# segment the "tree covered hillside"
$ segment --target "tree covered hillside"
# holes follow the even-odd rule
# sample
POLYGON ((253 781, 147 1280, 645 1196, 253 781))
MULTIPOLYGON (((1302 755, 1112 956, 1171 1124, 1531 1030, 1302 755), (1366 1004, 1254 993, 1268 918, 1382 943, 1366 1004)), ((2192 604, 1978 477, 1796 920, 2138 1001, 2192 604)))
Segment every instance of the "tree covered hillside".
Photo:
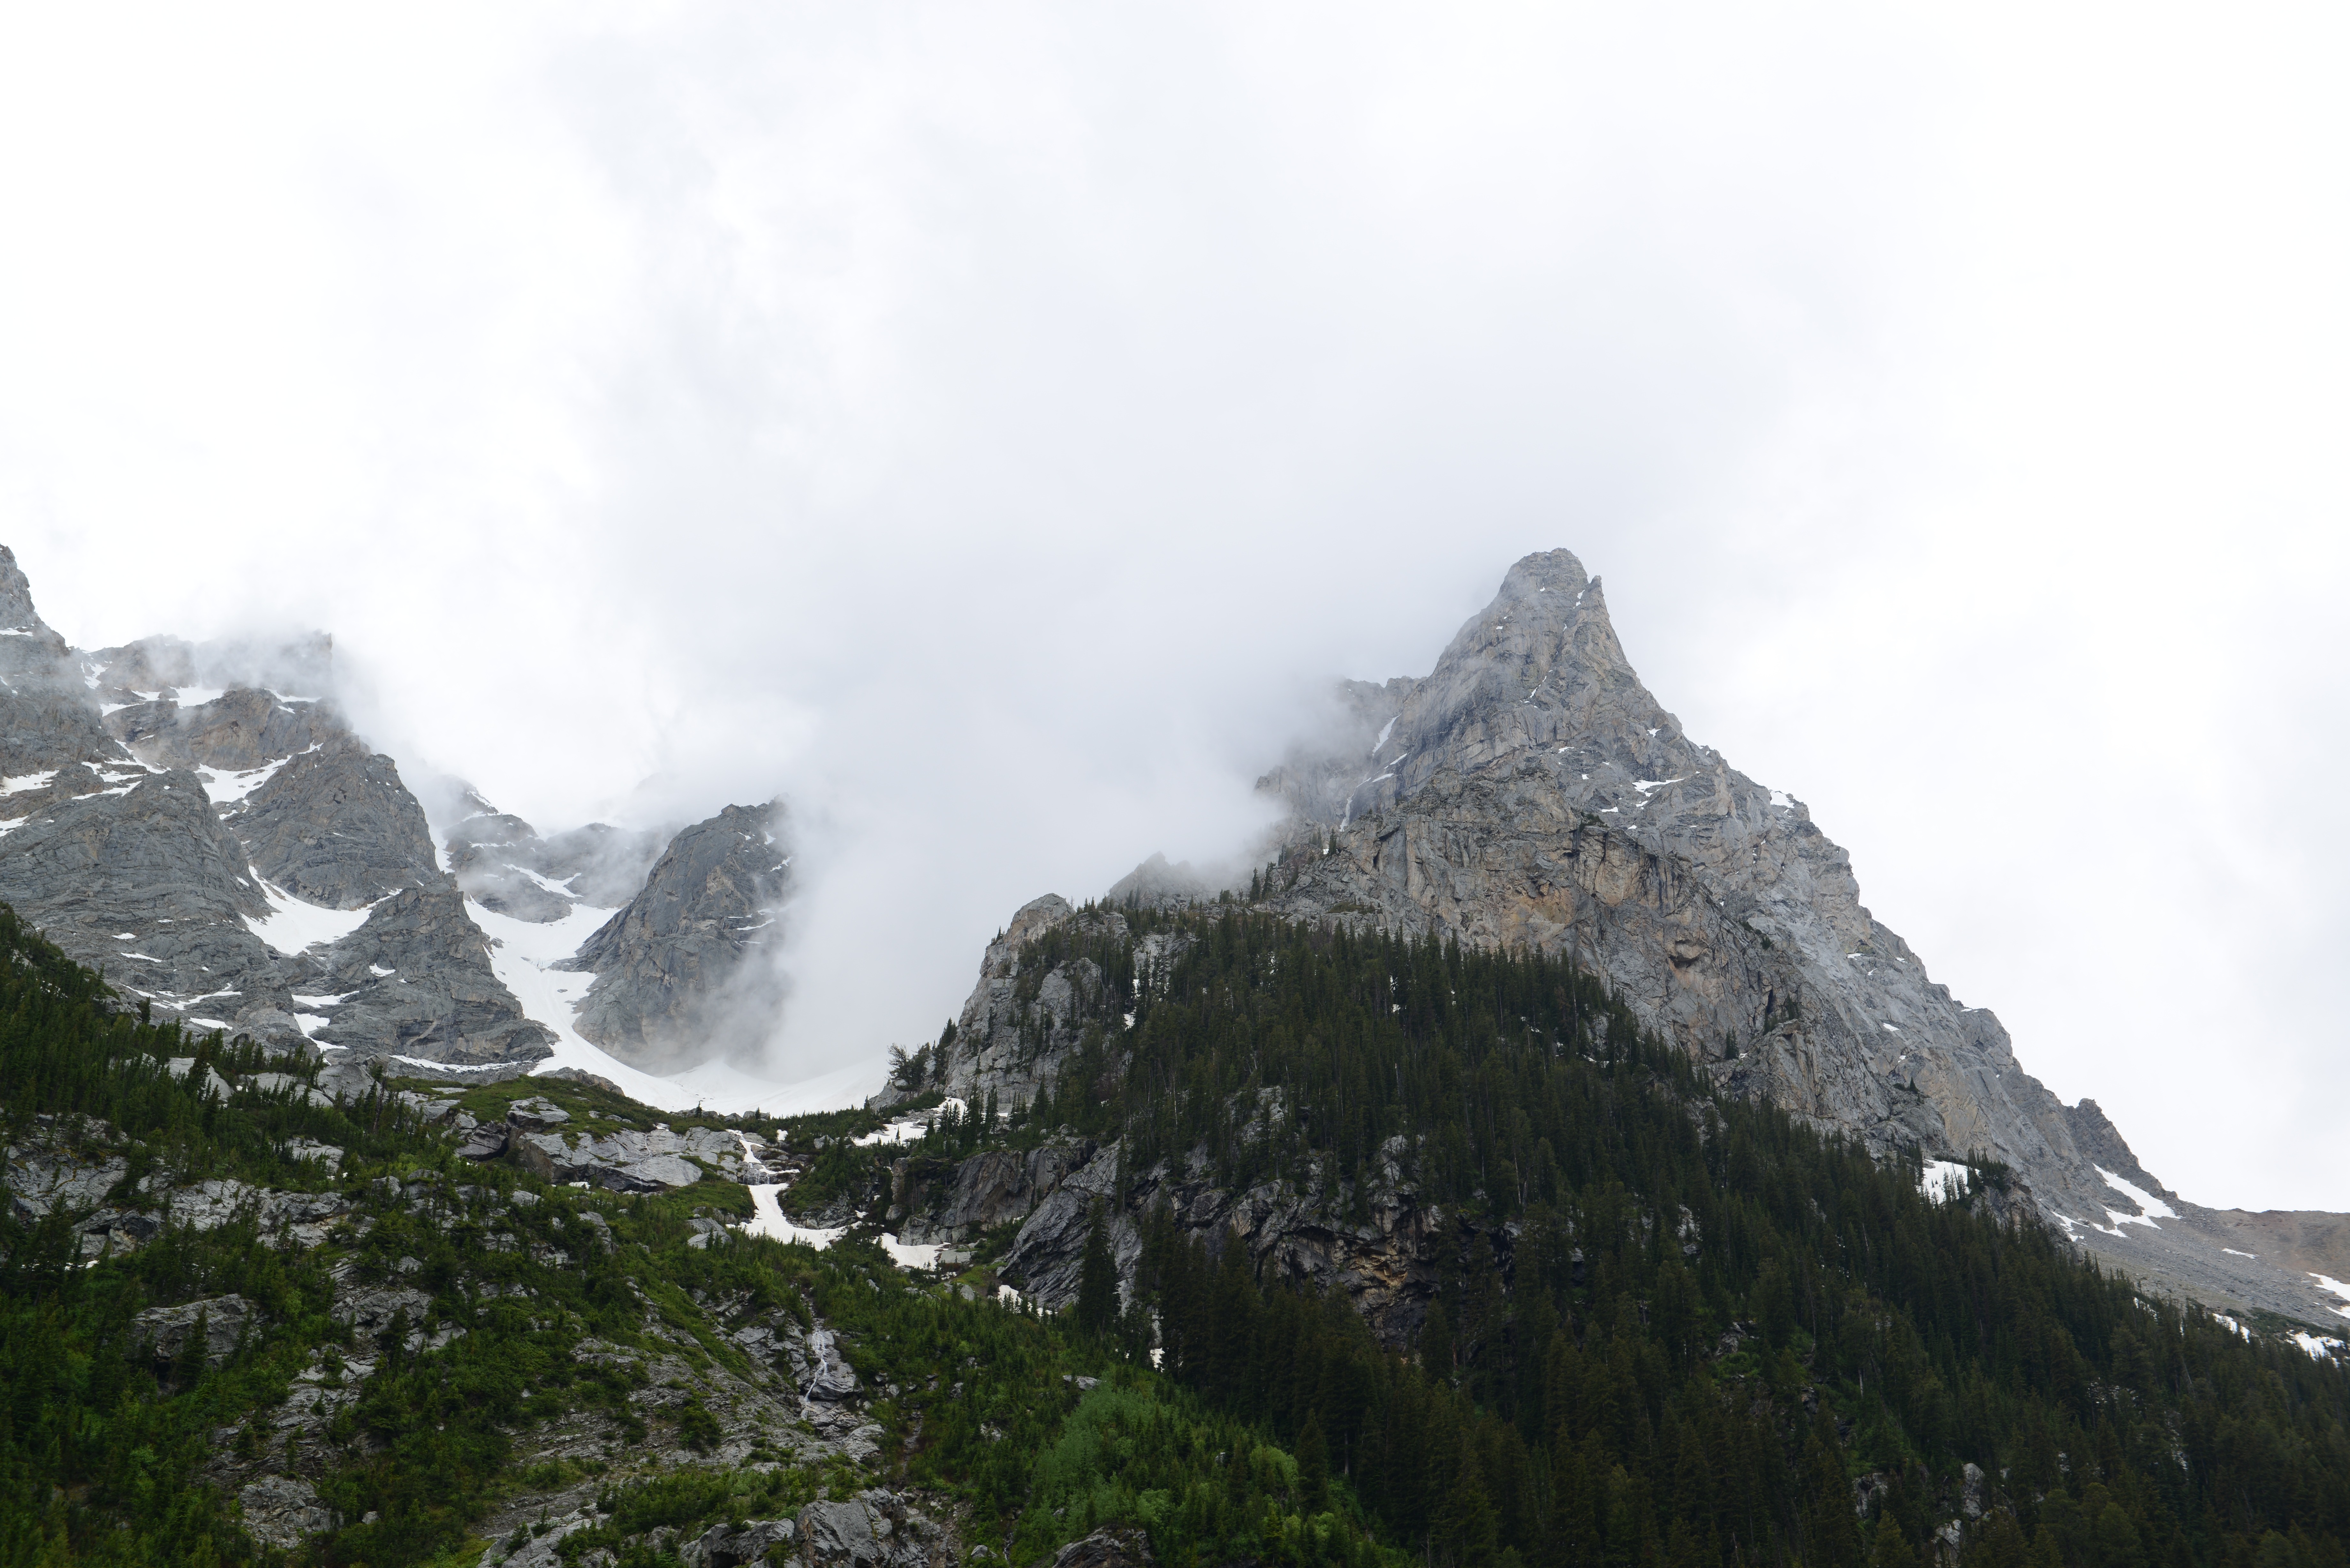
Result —
MULTIPOLYGON (((508 1163, 473 1164, 419 1107, 419 1085, 380 1083, 355 1101, 317 1095, 307 1065, 106 1009, 103 985, 0 908, 0 1064, 10 1199, 0 1213, 0 1563, 501 1564, 538 1568, 709 1568, 743 1552, 835 1568, 1035 1562, 1108 1524, 1141 1523, 1164 1561, 1405 1565, 1340 1490, 1308 1506, 1297 1463, 1259 1426, 1119 1355, 1108 1340, 902 1271, 856 1236, 821 1252, 725 1230, 752 1209, 744 1188, 712 1178, 671 1194, 632 1196, 547 1183, 508 1163)), ((468 1104, 537 1093, 585 1117, 654 1114, 590 1086, 536 1079, 469 1092, 468 1104)), ((861 1131, 876 1118, 833 1115, 786 1131, 861 1131)))
MULTIPOLYGON (((1041 935, 1019 956, 1020 996, 1074 959, 1097 979, 1081 1042, 1034 1109, 985 1130, 953 1125, 935 1137, 952 1145, 1115 1139, 1118 1195, 1145 1241, 1132 1280, 1175 1376, 1345 1480, 1384 1536, 1457 1563, 1904 1563, 1953 1550, 1988 1564, 2341 1563, 2350 1531, 2350 1372, 2272 1337, 2252 1345, 2201 1310, 2143 1297, 2006 1201, 2007 1172, 1984 1163, 1957 1201, 1929 1200, 1915 1159, 1882 1162, 1763 1106, 1722 1097, 1572 963, 1220 911, 1176 913, 1091 910, 1041 935), (1380 1169, 1401 1147, 1405 1196, 1430 1211, 1430 1239, 1415 1258, 1426 1316, 1380 1337, 1347 1308, 1348 1290, 1294 1265, 1397 1193, 1380 1169), (1191 1224, 1200 1181, 1274 1194, 1307 1217, 1248 1238, 1191 1224)), ((1041 1044, 1056 1021, 1023 1021, 1041 1044)))

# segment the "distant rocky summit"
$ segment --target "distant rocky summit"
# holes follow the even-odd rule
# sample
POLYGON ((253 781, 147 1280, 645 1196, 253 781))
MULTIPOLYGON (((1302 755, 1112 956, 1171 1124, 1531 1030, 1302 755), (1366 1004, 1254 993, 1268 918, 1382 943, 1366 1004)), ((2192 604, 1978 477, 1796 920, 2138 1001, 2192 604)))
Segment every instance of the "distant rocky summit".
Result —
POLYGON ((595 926, 553 932, 559 950, 525 954, 484 929, 498 917, 547 926, 584 913, 602 926, 584 966, 598 977, 577 1037, 607 1041, 632 1061, 674 1068, 718 1054, 736 1033, 765 1033, 776 998, 757 989, 769 966, 743 962, 772 933, 786 876, 775 841, 780 812, 735 808, 676 837, 596 824, 547 838, 465 791, 474 809, 442 846, 397 763, 355 733, 336 702, 332 641, 323 635, 270 646, 149 638, 121 647, 80 652, 41 619, 14 553, 0 545, 0 896, 75 959, 103 970, 125 1002, 268 1045, 323 1051, 338 1072, 389 1057, 407 1071, 511 1074, 546 1061, 573 1026, 572 996, 531 981, 574 951, 595 926))
POLYGON ((682 830, 669 845, 632 900, 586 940, 567 966, 597 975, 579 1011, 578 1032, 624 1060, 651 1068, 681 1064, 710 1046, 755 1048, 782 1004, 774 964, 752 961, 775 938, 789 882, 789 856, 779 846, 780 805, 759 807, 727 806, 718 816, 682 830))
MULTIPOLYGON (((2068 1108, 2022 1069, 1997 1017, 1931 981, 1920 957, 1864 907, 1848 856, 1820 830, 1801 801, 1752 780, 1690 735, 1638 680, 1611 625, 1600 585, 1568 551, 1531 555, 1510 569, 1494 601, 1461 628, 1427 677, 1341 686, 1342 742, 1295 750, 1258 784, 1287 805, 1286 824, 1265 864, 1230 888, 1156 857, 1108 890, 1106 904, 1176 908, 1224 898, 1293 919, 1336 921, 1570 956, 1722 1083, 1889 1154, 1913 1149, 1943 1166, 2001 1173, 2073 1240, 2146 1277, 2210 1302, 2327 1318, 2339 1304, 2310 1278, 2340 1254, 2345 1231, 2320 1216, 2250 1216, 2198 1209, 2147 1175, 2093 1101, 2068 1108)), ((1033 996, 1013 994, 1017 952, 1077 912, 1052 897, 1025 906, 990 950, 941 1066, 950 1094, 1022 1106, 1061 1071, 1088 1023, 1111 1023, 1084 1002, 1099 978, 1082 958, 1054 968, 1033 996)))

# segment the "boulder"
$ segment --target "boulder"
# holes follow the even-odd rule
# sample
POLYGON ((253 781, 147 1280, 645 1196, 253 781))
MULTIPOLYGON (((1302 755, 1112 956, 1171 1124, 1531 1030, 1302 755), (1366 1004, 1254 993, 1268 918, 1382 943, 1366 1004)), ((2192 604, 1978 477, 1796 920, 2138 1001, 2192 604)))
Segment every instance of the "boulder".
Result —
POLYGON ((264 1544, 285 1549, 298 1547, 306 1537, 336 1528, 337 1515, 320 1501, 314 1488, 302 1480, 269 1474, 242 1488, 238 1495, 246 1531, 264 1544))
POLYGON ((791 1519, 748 1521, 740 1525, 721 1524, 713 1526, 702 1535, 679 1548, 679 1556, 687 1568, 739 1568, 764 1561, 775 1548, 790 1548, 799 1537, 795 1522, 791 1519))
POLYGON ((1131 1529, 1102 1529, 1061 1547, 1053 1561, 1052 1568, 1149 1568, 1156 1563, 1146 1533, 1131 1529))
POLYGON ((542 1131, 562 1127, 570 1120, 569 1114, 542 1096, 512 1103, 508 1107, 506 1120, 513 1127, 526 1131, 542 1131))
POLYGON ((460 1157, 479 1162, 495 1158, 506 1149, 509 1140, 508 1125, 503 1122, 484 1122, 477 1125, 466 1133, 457 1150, 460 1157))

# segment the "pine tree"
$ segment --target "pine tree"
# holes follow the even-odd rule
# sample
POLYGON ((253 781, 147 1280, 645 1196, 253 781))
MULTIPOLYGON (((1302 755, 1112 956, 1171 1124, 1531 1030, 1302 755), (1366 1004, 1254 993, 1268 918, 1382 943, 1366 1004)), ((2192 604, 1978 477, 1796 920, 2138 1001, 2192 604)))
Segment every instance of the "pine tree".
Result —
POLYGON ((1091 1334, 1107 1334, 1116 1324, 1118 1309, 1118 1280, 1115 1261, 1110 1250, 1099 1206, 1096 1206, 1082 1255, 1079 1289, 1076 1300, 1077 1323, 1081 1330, 1091 1334))
POLYGON ((1301 1500, 1305 1512, 1310 1515, 1326 1511, 1330 1503, 1328 1483, 1328 1449, 1318 1410, 1309 1413, 1295 1442, 1300 1479, 1301 1500))
POLYGON ((1419 1337, 1421 1362, 1429 1376, 1440 1380, 1449 1380, 1453 1370, 1454 1350, 1451 1332, 1440 1300, 1431 1304, 1419 1337))

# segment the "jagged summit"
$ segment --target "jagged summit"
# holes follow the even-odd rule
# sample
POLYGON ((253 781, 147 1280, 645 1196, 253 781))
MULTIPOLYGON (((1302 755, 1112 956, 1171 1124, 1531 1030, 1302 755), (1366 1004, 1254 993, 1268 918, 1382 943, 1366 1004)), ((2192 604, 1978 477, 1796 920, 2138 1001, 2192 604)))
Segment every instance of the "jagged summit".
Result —
POLYGON ((547 973, 608 922, 634 934, 598 948, 600 994, 588 1029, 619 1008, 655 1018, 671 1066, 715 1055, 723 1043, 666 1025, 743 1000, 736 973, 776 890, 759 880, 780 856, 762 827, 755 851, 723 853, 736 833, 688 839, 595 825, 545 838, 455 781, 428 777, 428 792, 473 814, 449 837, 444 863, 424 811, 394 760, 355 733, 338 704, 330 636, 196 641, 158 635, 110 649, 78 651, 37 616, 26 574, 0 548, 0 897, 76 959, 103 970, 122 997, 203 1030, 222 1029, 278 1049, 317 1049, 338 1065, 395 1057, 405 1071, 522 1072, 564 1044, 590 1053, 589 1067, 611 1068, 572 1027, 587 979, 569 985, 547 973), (681 866, 723 863, 719 876, 671 875, 631 925, 626 919, 666 844, 681 866), (628 977, 657 980, 660 996, 637 996, 628 977))
POLYGON ((34 605, 29 581, 8 546, 0 545, 0 636, 57 636, 41 619, 34 605))
POLYGON ((637 896, 583 942, 568 967, 596 975, 577 1014, 580 1033, 625 1061, 646 1067, 665 1067, 723 1052, 754 1050, 763 1044, 781 1006, 780 981, 775 966, 758 961, 775 937, 790 882, 790 855, 780 842, 785 814, 779 802, 759 806, 726 806, 718 815, 681 832, 655 863, 637 896))
MULTIPOLYGON (((1745 776, 1712 748, 1693 741, 1638 679, 1609 619, 1600 584, 1568 550, 1530 555, 1511 567, 1492 603, 1461 628, 1425 678, 1342 684, 1339 738, 1294 752, 1259 783, 1290 808, 1279 851, 1253 881, 1258 906, 1294 919, 1336 919, 1566 955, 1600 975, 1638 1016, 1739 1092, 1765 1097, 1886 1155, 1914 1148, 1937 1160, 2009 1168, 2040 1210, 2077 1241, 2199 1297, 2310 1315, 2334 1306, 2304 1273, 2243 1258, 2223 1242, 2238 1221, 2185 1203, 2146 1171, 2093 1101, 2069 1108, 2022 1068, 1997 1018, 1932 981, 1920 957, 1864 907, 1847 854, 1822 833, 1800 801, 1745 776)), ((1147 866, 1112 891, 1165 906, 1198 897, 1147 866)))

